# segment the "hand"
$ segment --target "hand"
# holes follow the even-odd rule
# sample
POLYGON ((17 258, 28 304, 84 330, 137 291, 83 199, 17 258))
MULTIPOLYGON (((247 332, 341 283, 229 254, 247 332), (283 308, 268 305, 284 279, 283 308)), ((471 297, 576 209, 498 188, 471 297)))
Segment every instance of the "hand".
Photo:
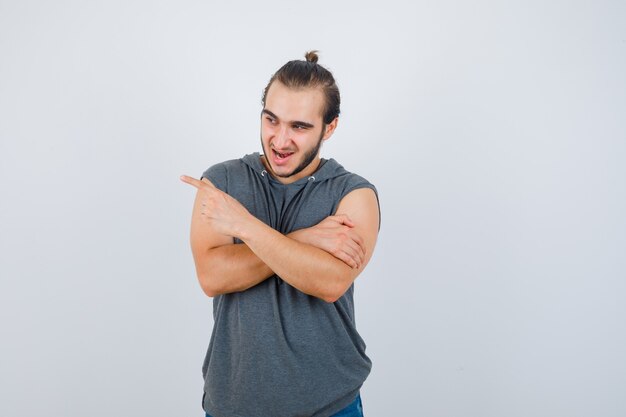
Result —
POLYGON ((312 245, 331 254, 353 268, 360 268, 365 260, 365 245, 363 239, 353 230, 354 224, 346 214, 341 214, 328 217, 316 225, 309 228, 299 230, 289 235, 295 240, 312 245))
POLYGON ((200 215, 204 221, 210 223, 217 233, 238 238, 244 223, 252 217, 245 207, 234 198, 218 189, 206 178, 200 180, 184 175, 179 178, 184 182, 193 186, 198 190, 198 197, 200 204, 200 215))

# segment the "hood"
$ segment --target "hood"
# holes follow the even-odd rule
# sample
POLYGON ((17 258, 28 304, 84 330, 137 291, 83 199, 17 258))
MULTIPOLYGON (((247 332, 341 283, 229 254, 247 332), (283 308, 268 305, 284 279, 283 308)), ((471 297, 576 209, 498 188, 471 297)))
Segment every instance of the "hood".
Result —
MULTIPOLYGON (((299 184, 310 181, 319 182, 334 178, 348 173, 338 162, 333 159, 326 159, 322 158, 320 165, 317 170, 311 176, 302 178, 292 184, 299 184)), ((261 161, 261 155, 257 152, 246 155, 242 158, 243 162, 259 175, 268 178, 273 181, 280 182, 269 173, 268 173, 261 161)))

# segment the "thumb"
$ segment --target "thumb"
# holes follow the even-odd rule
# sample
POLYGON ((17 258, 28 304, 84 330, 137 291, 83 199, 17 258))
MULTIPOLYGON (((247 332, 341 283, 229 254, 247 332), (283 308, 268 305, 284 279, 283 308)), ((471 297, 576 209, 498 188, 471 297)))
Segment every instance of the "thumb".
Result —
POLYGON ((339 214, 334 217, 337 217, 337 221, 338 221, 342 224, 350 227, 354 227, 354 224, 347 214, 339 214))

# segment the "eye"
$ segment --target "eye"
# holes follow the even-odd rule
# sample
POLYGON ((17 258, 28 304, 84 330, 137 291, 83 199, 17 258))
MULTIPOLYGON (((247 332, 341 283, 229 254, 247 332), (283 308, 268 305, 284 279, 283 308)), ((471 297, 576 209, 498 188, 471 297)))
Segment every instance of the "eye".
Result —
POLYGON ((271 124, 275 124, 276 122, 277 121, 273 118, 269 116, 266 116, 266 120, 271 124))
POLYGON ((302 130, 306 129, 306 126, 298 124, 294 124, 293 127, 294 129, 298 130, 302 130))

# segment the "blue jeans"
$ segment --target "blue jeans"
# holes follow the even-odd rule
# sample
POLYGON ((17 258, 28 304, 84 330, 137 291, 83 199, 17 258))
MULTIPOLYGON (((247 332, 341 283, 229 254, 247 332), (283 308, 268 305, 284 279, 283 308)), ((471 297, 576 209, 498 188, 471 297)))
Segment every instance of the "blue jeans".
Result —
MULTIPOLYGON (((356 399, 349 405, 345 408, 341 410, 337 413, 332 415, 331 417, 363 417, 362 403, 361 400, 360 395, 357 395, 356 399)), ((206 417, 213 417, 208 414, 206 414, 206 417)))

